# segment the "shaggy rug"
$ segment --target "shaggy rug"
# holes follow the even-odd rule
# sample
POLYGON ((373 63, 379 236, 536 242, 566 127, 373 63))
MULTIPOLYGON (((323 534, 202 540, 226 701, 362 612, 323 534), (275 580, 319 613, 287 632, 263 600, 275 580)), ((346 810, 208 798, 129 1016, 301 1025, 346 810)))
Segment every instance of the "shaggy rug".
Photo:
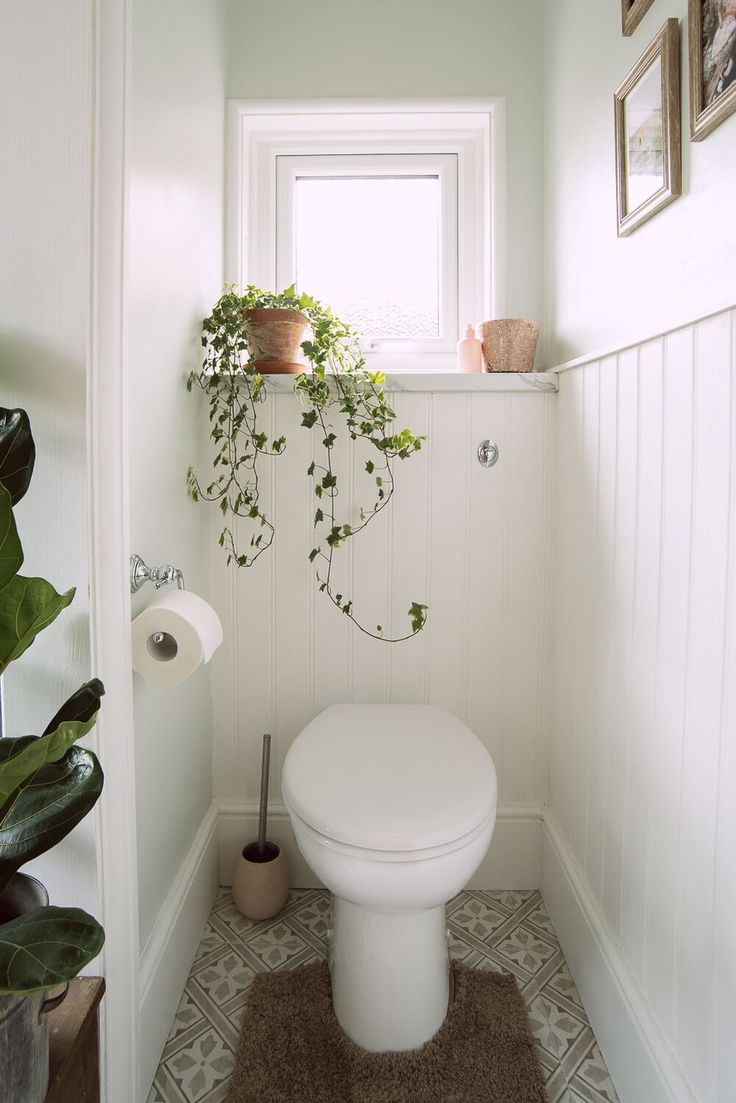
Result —
POLYGON ((329 971, 323 962, 288 971, 256 975, 252 984, 230 1089, 229 1103, 545 1103, 546 1095, 523 1000, 512 975, 478 971, 454 964, 454 996, 445 1021, 435 1036, 418 1051, 371 1054, 352 1043, 342 1032, 332 1010, 329 971))

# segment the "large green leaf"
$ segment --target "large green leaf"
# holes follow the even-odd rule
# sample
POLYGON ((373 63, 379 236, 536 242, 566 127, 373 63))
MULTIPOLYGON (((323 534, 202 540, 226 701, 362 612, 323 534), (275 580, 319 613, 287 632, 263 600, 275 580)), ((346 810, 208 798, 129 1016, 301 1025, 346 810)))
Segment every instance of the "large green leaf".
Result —
MULTIPOLYGON (((59 761, 66 753, 70 747, 90 731, 96 720, 96 713, 86 721, 64 721, 52 732, 40 737, 29 737, 23 740, 23 746, 8 758, 0 763, 0 805, 4 807, 16 789, 38 770, 50 763, 59 761)), ((14 745, 22 741, 13 739, 14 745)))
POLYGON ((97 921, 81 909, 48 906, 35 909, 0 927, 0 995, 19 994, 29 995, 66 982, 78 974, 82 968, 95 958, 104 944, 104 931, 97 921))
MULTIPOLYGON (((68 834, 89 812, 99 797, 103 787, 103 773, 95 754, 75 745, 57 762, 42 767, 23 782, 0 809, 0 894, 11 878, 22 865, 50 849, 68 834)), ((0 740, 0 760, 10 757, 13 752, 12 744, 27 744, 34 741, 34 737, 0 740)))
POLYGON ((49 582, 41 578, 27 578, 17 574, 0 592, 0 674, 32 644, 37 634, 55 620, 64 607, 69 605, 75 594, 74 587, 60 596, 49 582))
POLYGON ((96 677, 81 686, 60 708, 47 726, 43 734, 46 735, 55 730, 62 722, 74 720, 85 722, 90 719, 99 710, 101 699, 105 692, 104 684, 96 677))
POLYGON ((0 485, 0 590, 2 590, 17 573, 23 562, 23 553, 14 518, 10 495, 7 489, 0 485))
POLYGON ((0 484, 8 490, 13 506, 23 497, 30 483, 35 460, 35 448, 27 412, 21 409, 8 409, 0 407, 0 484))

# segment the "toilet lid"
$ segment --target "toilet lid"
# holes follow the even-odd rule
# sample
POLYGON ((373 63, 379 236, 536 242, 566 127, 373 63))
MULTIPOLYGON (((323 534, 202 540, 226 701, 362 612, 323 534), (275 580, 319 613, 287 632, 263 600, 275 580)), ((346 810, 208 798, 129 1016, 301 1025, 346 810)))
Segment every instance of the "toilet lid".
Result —
POLYGON ((478 827, 487 817, 496 815, 496 772, 491 758, 479 739, 468 727, 445 710, 436 706, 334 705, 317 716, 296 738, 285 759, 282 777, 282 793, 287 806, 317 831, 335 840, 371 850, 420 850, 455 841, 478 827))

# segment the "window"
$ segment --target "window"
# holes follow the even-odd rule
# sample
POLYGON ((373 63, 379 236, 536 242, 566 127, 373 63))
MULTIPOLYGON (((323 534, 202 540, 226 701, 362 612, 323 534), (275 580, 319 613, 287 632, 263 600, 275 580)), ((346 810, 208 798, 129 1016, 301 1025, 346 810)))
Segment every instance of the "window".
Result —
POLYGON ((338 316, 357 327, 369 366, 386 370, 446 370, 455 368, 455 347, 462 327, 497 314, 500 291, 499 234, 492 232, 492 215, 500 212, 502 104, 491 100, 482 112, 438 106, 410 112, 382 104, 367 112, 364 105, 300 105, 298 110, 285 110, 283 105, 236 102, 231 107, 231 192, 228 227, 228 279, 239 284, 252 283, 278 291, 292 283, 330 305, 338 316))

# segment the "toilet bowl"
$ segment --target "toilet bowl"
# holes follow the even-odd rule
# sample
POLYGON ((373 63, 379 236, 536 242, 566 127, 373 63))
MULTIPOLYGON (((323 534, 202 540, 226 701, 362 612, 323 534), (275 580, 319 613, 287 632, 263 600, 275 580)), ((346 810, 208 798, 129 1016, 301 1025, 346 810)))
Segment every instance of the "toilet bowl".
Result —
POLYGON ((491 839, 496 815, 496 772, 490 756, 472 731, 444 709, 435 706, 383 705, 335 705, 322 712, 297 737, 286 756, 282 777, 282 793, 298 846, 310 868, 334 895, 330 963, 334 1011, 343 1030, 356 1043, 370 1051, 418 1049, 440 1028, 447 1010, 449 994, 449 963, 444 904, 462 889, 482 861, 491 839))

